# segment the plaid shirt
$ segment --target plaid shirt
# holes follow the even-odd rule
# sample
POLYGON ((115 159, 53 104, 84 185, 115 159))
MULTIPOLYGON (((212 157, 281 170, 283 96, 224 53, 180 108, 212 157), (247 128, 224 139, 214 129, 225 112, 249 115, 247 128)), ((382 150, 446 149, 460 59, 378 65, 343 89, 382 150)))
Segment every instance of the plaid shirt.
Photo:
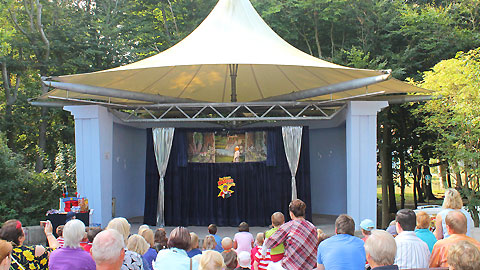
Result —
POLYGON ((279 227, 279 228, 273 235, 266 239, 264 245, 269 249, 273 248, 282 243, 284 243, 285 249, 284 257, 282 261, 282 267, 289 270, 308 270, 316 268, 317 240, 317 234, 316 227, 307 220, 302 219, 300 220, 293 220, 286 223, 279 227))

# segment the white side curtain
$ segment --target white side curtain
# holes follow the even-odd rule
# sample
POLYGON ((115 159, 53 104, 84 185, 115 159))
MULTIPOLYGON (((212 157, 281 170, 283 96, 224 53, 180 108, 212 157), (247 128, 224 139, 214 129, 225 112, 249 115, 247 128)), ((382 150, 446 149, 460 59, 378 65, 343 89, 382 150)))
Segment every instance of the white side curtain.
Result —
POLYGON ((162 227, 165 225, 164 214, 164 178, 166 171, 173 140, 174 128, 156 128, 152 129, 154 145, 154 149, 158 171, 160 176, 158 196, 157 214, 156 221, 156 225, 162 227))
POLYGON ((302 136, 302 126, 282 126, 282 134, 287 161, 291 172, 292 197, 292 201, 297 199, 297 194, 296 181, 295 177, 298 167, 301 146, 302 136))

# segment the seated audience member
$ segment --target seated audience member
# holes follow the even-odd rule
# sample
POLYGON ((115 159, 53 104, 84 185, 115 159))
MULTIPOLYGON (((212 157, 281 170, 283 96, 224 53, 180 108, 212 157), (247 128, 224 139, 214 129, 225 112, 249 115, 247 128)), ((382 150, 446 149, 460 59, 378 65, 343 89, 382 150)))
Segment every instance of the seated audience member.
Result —
POLYGON ((434 234, 429 230, 430 222, 430 217, 427 213, 423 211, 420 211, 416 213, 416 227, 415 232, 416 236, 426 243, 428 247, 430 252, 432 252, 434 244, 438 241, 437 240, 434 234))
POLYGON ((222 247, 224 251, 221 254, 223 258, 224 262, 226 266, 225 270, 232 270, 236 268, 237 264, 237 254, 233 248, 233 242, 231 238, 227 237, 226 237, 222 239, 222 247))
POLYGON ((462 240, 450 246, 448 253, 447 261, 451 270, 476 270, 480 269, 480 251, 478 247, 468 241, 462 240))
POLYGON ((64 237, 64 247, 54 251, 50 254, 48 266, 51 270, 62 269, 88 269, 95 270, 96 268, 95 263, 90 254, 83 249, 80 245, 80 241, 84 238, 85 230, 85 226, 81 220, 73 219, 68 222, 65 225, 63 233, 64 237))
POLYGON ((76 214, 75 212, 71 211, 66 214, 66 219, 65 224, 69 221, 73 219, 77 219, 76 214))
POLYGON ((191 241, 191 242, 189 250, 187 252, 188 256, 191 258, 197 255, 202 254, 202 252, 199 247, 199 239, 197 234, 193 232, 190 233, 191 241))
POLYGON ((59 247, 63 247, 64 241, 63 237, 63 233, 64 225, 59 225, 56 229, 56 233, 58 237, 57 238, 58 244, 59 242, 59 247))
POLYGON ((328 235, 324 233, 325 232, 321 229, 317 229, 317 238, 318 242, 317 242, 318 244, 317 245, 321 244, 320 243, 328 238, 328 235))
POLYGON ((153 248, 154 246, 154 235, 153 231, 149 228, 147 228, 140 231, 140 234, 145 240, 148 243, 149 247, 146 253, 143 255, 144 261, 146 261, 150 269, 154 269, 152 267, 152 261, 156 258, 157 254, 157 251, 153 248))
POLYGON ((208 227, 208 229, 209 235, 213 236, 216 242, 215 250, 219 252, 222 252, 223 250, 221 246, 221 242, 222 238, 217 235, 216 235, 218 227, 214 224, 210 224, 208 227))
POLYGON ((234 244, 233 246, 237 252, 245 251, 250 252, 254 245, 254 241, 253 236, 249 231, 249 225, 245 222, 241 222, 238 228, 239 232, 235 234, 234 239, 234 244))
POLYGON ((214 250, 208 250, 204 252, 201 256, 198 269, 201 270, 221 270, 225 269, 226 266, 223 260, 223 259, 222 255, 218 252, 214 250))
POLYGON ((398 234, 396 230, 396 222, 394 219, 393 222, 392 220, 386 230, 389 233, 394 237, 396 237, 398 234))
POLYGON ((11 243, 8 242, 4 240, 0 240, 0 270, 9 270, 11 265, 11 256, 13 247, 12 247, 11 243))
POLYGON ((150 229, 150 227, 148 225, 144 224, 140 226, 139 225, 138 234, 139 235, 141 235, 141 232, 146 229, 150 229))
MULTIPOLYGON (((204 238, 203 245, 203 250, 213 250, 217 251, 216 246, 216 241, 213 235, 208 235, 204 238)), ((223 247, 221 250, 223 251, 223 247)))
POLYGON ((449 235, 449 237, 438 241, 434 246, 431 257, 429 266, 430 268, 441 267, 448 267, 448 263, 447 259, 449 252, 449 248, 453 245, 461 241, 467 241, 480 248, 480 243, 476 240, 466 235, 467 229, 467 219, 463 213, 457 210, 453 210, 448 212, 445 219, 446 225, 446 229, 449 235))
POLYGON ((247 252, 243 251, 239 253, 237 257, 239 267, 235 268, 235 270, 250 270, 251 268, 251 261, 250 254, 247 252))
POLYGON ((399 233, 395 239, 397 247, 397 252, 395 260, 395 264, 401 269, 423 268, 427 268, 430 257, 430 252, 426 243, 416 236, 414 230, 416 226, 416 216, 414 211, 410 209, 400 209, 396 215, 396 231, 399 233))
POLYGON ((83 247, 85 251, 90 252, 93 242, 94 239, 98 233, 102 231, 103 230, 99 227, 90 227, 87 231, 88 245, 83 247))
POLYGON ((165 249, 167 248, 167 244, 168 238, 166 237, 166 233, 165 229, 162 228, 158 228, 155 232, 154 239, 155 245, 154 247, 157 252, 161 251, 159 250, 165 249))
POLYGON ((255 257, 257 253, 262 247, 264 243, 265 235, 265 234, 261 232, 256 234, 256 245, 252 249, 250 253, 251 269, 254 269, 254 265, 255 257))
POLYGON ((118 270, 122 267, 124 259, 125 252, 124 245, 124 241, 122 235, 116 230, 111 229, 107 229, 97 234, 93 241, 91 252, 93 258, 95 262, 97 270, 118 270))
POLYGON ((374 230, 370 235, 365 242, 365 247, 366 259, 372 270, 378 269, 387 270, 399 270, 398 266, 394 265, 393 266, 396 254, 396 244, 395 240, 391 234, 385 231, 381 230, 374 230))
POLYGON ((266 249, 271 249, 283 243, 285 244, 285 251, 283 259, 278 262, 269 264, 269 269, 280 269, 297 270, 312 269, 316 266, 315 257, 317 249, 317 235, 315 226, 305 219, 305 213, 306 205, 303 201, 296 199, 289 204, 289 214, 292 220, 280 226, 276 232, 267 239, 265 241, 262 250, 262 254, 266 254, 266 249))
POLYGON ((376 227, 373 221, 369 219, 364 219, 360 224, 361 232, 362 230, 362 235, 365 236, 361 239, 365 242, 370 235, 372 230, 376 227))
POLYGON ((355 228, 355 224, 353 218, 345 214, 341 214, 335 221, 335 235, 325 240, 318 246, 317 263, 318 263, 317 268, 321 270, 326 269, 355 269, 362 270, 365 268, 366 254, 365 256, 364 242, 359 238, 354 236, 355 228))
MULTIPOLYGON (((190 270, 188 269, 196 270, 198 269, 198 265, 197 261, 192 259, 188 257, 186 250, 190 247, 190 243, 191 239, 188 229, 181 227, 176 227, 171 233, 169 237, 167 245, 169 249, 164 249, 159 251, 156 259, 153 264, 153 269, 158 270, 190 270)), ((222 256, 217 252, 220 257, 222 256)))
POLYGON ((127 245, 127 250, 132 251, 141 255, 143 264, 145 270, 150 270, 151 268, 144 256, 144 254, 148 251, 149 245, 143 237, 137 234, 133 234, 128 238, 127 245))
MULTIPOLYGON (((126 247, 125 251, 124 260, 123 264, 121 268, 123 270, 134 270, 143 269, 143 260, 140 254, 129 250, 126 247)), ((128 238, 130 234, 130 229, 131 227, 129 223, 124 217, 118 217, 111 220, 107 225, 107 229, 112 229, 116 230, 123 236, 124 242, 124 246, 128 245, 127 244, 128 238)))
POLYGON ((89 244, 88 235, 89 228, 87 227, 84 232, 84 236, 80 242, 80 246, 83 247, 81 248, 88 252, 90 251, 90 246, 87 244, 89 244))
MULTIPOLYGON (((277 231, 279 227, 285 223, 285 219, 283 213, 279 212, 275 212, 271 217, 272 224, 273 228, 264 233, 264 238, 268 238, 272 235, 277 231)), ((281 260, 283 258, 284 254, 284 245, 283 243, 270 250, 270 254, 272 262, 277 262, 281 260)))
MULTIPOLYGON (((261 269, 262 270, 266 270, 271 262, 272 262, 270 252, 268 249, 265 254, 262 254, 262 251, 263 247, 264 246, 260 247, 256 254, 255 254, 253 262, 253 266, 252 269, 257 270, 261 269)), ((262 237, 266 235, 262 233, 262 237)))
POLYGON ((0 229, 0 238, 7 241, 12 242, 13 249, 12 254, 12 262, 11 267, 14 269, 48 269, 48 261, 49 253, 54 249, 58 248, 59 245, 57 240, 53 235, 53 228, 51 222, 47 221, 45 224, 44 232, 47 238, 50 247, 46 248, 40 245, 34 246, 27 246, 23 245, 25 238, 21 222, 17 220, 7 220, 0 229))

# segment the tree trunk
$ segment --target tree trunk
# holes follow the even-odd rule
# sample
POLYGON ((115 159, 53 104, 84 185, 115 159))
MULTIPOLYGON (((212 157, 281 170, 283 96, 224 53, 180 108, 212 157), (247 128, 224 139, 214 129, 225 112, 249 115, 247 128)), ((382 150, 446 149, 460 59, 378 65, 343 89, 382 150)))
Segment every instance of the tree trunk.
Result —
MULTIPOLYGON (((424 174, 425 176, 430 175, 430 180, 427 181, 425 178, 425 182, 426 196, 429 200, 435 200, 437 199, 433 193, 432 188, 432 179, 430 169, 430 167, 426 165, 422 168, 424 169, 424 174)), ((426 160, 428 160, 427 158, 426 160)))
POLYGON ((44 168, 44 162, 43 158, 45 153, 46 143, 46 137, 47 115, 47 109, 46 107, 42 107, 41 112, 41 118, 39 126, 39 132, 38 149, 39 153, 37 154, 35 168, 35 172, 40 173, 44 168))
POLYGON ((417 173, 417 177, 415 182, 414 184, 416 187, 417 192, 418 196, 418 202, 423 203, 425 202, 424 197, 424 195, 420 186, 421 179, 423 178, 422 175, 421 167, 419 164, 416 169, 417 173))
POLYGON ((443 163, 439 165, 439 173, 442 184, 445 189, 448 186, 446 172, 446 163, 443 163))
POLYGON ((392 138, 391 127, 389 122, 391 117, 391 111, 389 106, 386 110, 386 118, 384 123, 384 127, 383 142, 385 149, 385 155, 384 160, 385 164, 382 164, 382 182, 385 180, 388 186, 389 210, 390 213, 396 213, 397 209, 395 195, 395 188, 393 180, 392 161, 392 152, 391 148, 392 142, 392 138), (383 169, 385 167, 385 172, 383 169))
POLYGON ((401 204, 400 208, 403 209, 405 208, 405 187, 406 183, 405 174, 405 160, 403 148, 400 152, 400 179, 401 197, 401 204))
POLYGON ((416 185, 417 181, 417 172, 414 168, 413 173, 413 186, 412 184, 413 191, 414 207, 416 210, 418 206, 417 195, 416 189, 417 183, 416 185))
POLYGON ((446 168, 447 176, 446 174, 447 180, 448 188, 452 188, 451 176, 450 171, 450 167, 448 163, 447 161, 446 168))
POLYGON ((385 125, 384 124, 382 135, 382 140, 383 142, 379 144, 380 159, 382 166, 381 168, 382 182, 382 228, 388 227, 390 220, 389 221, 388 194, 388 181, 386 180, 388 177, 387 162, 388 164, 388 154, 389 150, 387 145, 385 143, 389 139, 387 134, 385 125))
POLYGON ((5 130, 7 141, 7 145, 14 153, 15 151, 15 140, 13 124, 12 109, 12 105, 6 104, 5 109, 5 124, 6 130, 5 130))

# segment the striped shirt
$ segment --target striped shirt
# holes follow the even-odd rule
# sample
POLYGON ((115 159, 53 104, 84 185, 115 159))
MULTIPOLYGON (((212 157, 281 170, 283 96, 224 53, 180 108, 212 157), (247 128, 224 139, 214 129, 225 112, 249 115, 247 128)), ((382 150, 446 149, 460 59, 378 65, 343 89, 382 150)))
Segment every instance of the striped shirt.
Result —
POLYGON ((317 234, 316 227, 308 221, 304 219, 299 219, 297 220, 292 220, 280 226, 278 230, 271 236, 265 240, 264 246, 268 249, 275 247, 282 243, 284 244, 285 248, 284 258, 282 260, 282 267, 289 270, 310 270, 316 268, 317 240, 317 234))
POLYGON ((64 238, 60 236, 60 237, 57 238, 58 244, 59 242, 59 247, 63 247, 64 245, 64 238))
POLYGON ((254 258, 254 261, 258 263, 258 269, 262 269, 266 270, 268 266, 271 261, 271 258, 270 251, 267 251, 266 255, 264 256, 263 257, 261 253, 262 249, 260 248, 258 248, 254 258))
POLYGON ((416 236, 414 231, 404 231, 397 235, 395 239, 397 247, 397 251, 395 260, 394 264, 398 265, 399 269, 427 268, 429 263, 430 256, 430 252, 426 243, 416 236))

